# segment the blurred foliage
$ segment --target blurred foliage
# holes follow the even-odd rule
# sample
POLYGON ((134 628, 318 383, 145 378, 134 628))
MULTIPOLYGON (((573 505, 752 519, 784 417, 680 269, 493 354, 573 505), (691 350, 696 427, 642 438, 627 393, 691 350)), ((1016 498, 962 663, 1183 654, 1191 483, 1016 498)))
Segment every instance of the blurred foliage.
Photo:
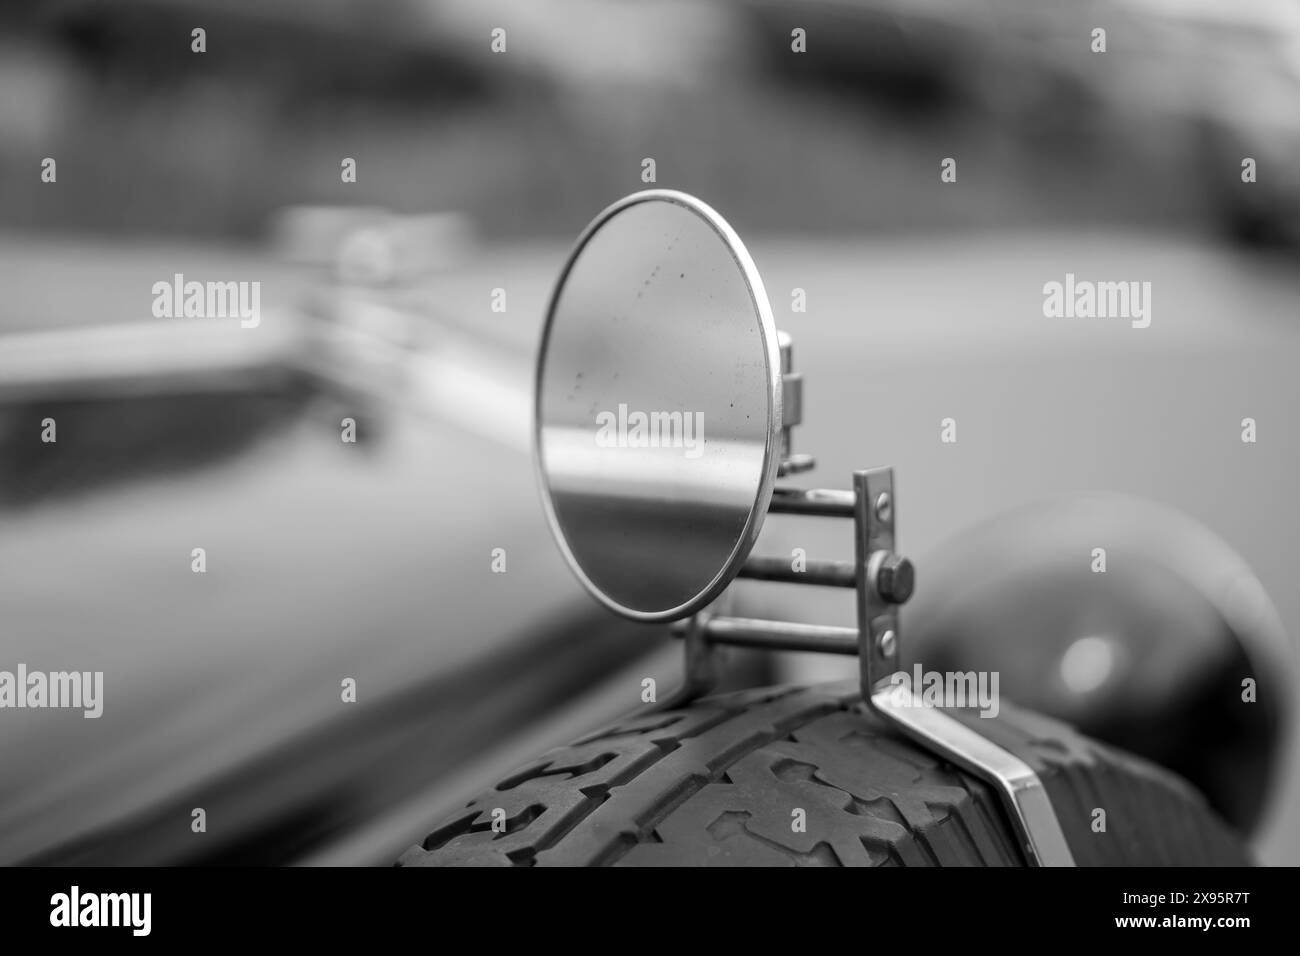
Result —
POLYGON ((294 203, 356 203, 409 211, 466 211, 487 235, 571 235, 596 207, 639 187, 642 157, 656 158, 659 184, 698 192, 749 228, 814 233, 1121 222, 1185 226, 1211 222, 1216 197, 1204 191, 1197 124, 1119 114, 1073 73, 1024 56, 1034 38, 1003 46, 945 23, 903 32, 886 4, 798 4, 801 22, 822 13, 815 56, 790 56, 787 5, 647 2, 599 6, 618 13, 617 26, 591 24, 591 1, 548 5, 549 20, 524 5, 403 2, 122 2, 0 7, 6 40, 0 62, 0 227, 244 237, 259 235, 275 208, 294 203), (513 52, 495 57, 488 48, 489 24, 511 15, 513 52), (42 156, 58 158, 58 189, 39 188, 38 173, 42 156), (959 189, 939 186, 939 161, 959 156, 959 189), (190 53, 190 28, 201 21, 208 33, 207 53, 190 53), (345 155, 358 159, 358 183, 342 185, 338 165, 345 155))

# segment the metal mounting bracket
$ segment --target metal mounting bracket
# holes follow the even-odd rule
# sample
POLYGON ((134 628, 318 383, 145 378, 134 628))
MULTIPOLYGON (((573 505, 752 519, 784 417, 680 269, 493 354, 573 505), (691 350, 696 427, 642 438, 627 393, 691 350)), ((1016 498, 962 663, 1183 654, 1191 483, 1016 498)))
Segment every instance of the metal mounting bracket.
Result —
POLYGON ((674 633, 686 640, 685 683, 671 698, 673 707, 713 688, 718 680, 717 644, 856 655, 859 659, 862 697, 869 709, 924 749, 992 785, 1001 799, 1030 865, 1072 866, 1073 857, 1041 780, 1028 764, 943 709, 924 703, 900 667, 901 651, 899 608, 910 596, 913 585, 912 564, 895 553, 896 498, 891 467, 854 472, 853 491, 776 489, 769 511, 773 513, 853 518, 855 534, 855 560, 851 563, 810 559, 798 572, 784 559, 751 555, 738 576, 754 579, 855 589, 857 604, 857 628, 849 628, 734 617, 707 611, 674 625, 674 633))

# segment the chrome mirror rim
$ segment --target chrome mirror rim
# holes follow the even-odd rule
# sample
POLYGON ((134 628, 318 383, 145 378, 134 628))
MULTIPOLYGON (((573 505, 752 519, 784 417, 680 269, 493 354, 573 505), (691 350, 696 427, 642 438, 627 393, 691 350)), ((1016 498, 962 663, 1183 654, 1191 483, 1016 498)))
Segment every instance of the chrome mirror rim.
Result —
POLYGON ((533 407, 533 462, 548 525, 564 559, 585 589, 607 608, 627 618, 648 622, 672 621, 694 614, 715 600, 736 577, 757 540, 771 502, 781 456, 782 402, 782 382, 778 336, 770 303, 756 265, 737 233, 716 210, 694 196, 676 190, 656 189, 629 194, 604 209, 584 228, 566 259, 547 304, 534 374, 533 407), (745 281, 758 321, 765 366, 768 418, 762 470, 756 498, 732 552, 709 584, 690 599, 676 607, 661 611, 645 611, 625 606, 607 595, 590 580, 571 551, 558 519, 544 460, 541 413, 543 377, 557 305, 572 269, 588 243, 605 223, 631 206, 648 202, 669 202, 685 208, 709 225, 726 247, 745 281))

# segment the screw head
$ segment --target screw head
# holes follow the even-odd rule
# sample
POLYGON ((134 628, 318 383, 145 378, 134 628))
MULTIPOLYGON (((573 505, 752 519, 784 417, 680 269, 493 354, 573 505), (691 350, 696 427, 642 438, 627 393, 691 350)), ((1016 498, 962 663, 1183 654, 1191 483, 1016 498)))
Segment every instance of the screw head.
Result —
POLYGON ((896 651, 897 641, 895 632, 890 628, 879 635, 877 643, 878 650, 881 656, 888 658, 892 657, 896 651))
POLYGON ((915 571, 912 562, 905 557, 891 553, 884 558, 879 567, 876 580, 876 589, 883 599, 894 604, 904 604, 913 593, 915 582, 915 571))
POLYGON ((874 507, 876 516, 881 522, 889 523, 892 519, 892 500, 891 495, 887 492, 883 492, 875 499, 874 507))

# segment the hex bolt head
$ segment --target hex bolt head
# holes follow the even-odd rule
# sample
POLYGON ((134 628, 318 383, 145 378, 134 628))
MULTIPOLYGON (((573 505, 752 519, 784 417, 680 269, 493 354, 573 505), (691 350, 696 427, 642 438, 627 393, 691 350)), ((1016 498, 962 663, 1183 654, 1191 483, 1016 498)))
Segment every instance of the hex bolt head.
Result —
POLYGON ((881 561, 876 578, 876 590, 883 599, 894 604, 904 604, 913 593, 915 581, 914 566, 910 560, 902 556, 890 553, 881 561))

